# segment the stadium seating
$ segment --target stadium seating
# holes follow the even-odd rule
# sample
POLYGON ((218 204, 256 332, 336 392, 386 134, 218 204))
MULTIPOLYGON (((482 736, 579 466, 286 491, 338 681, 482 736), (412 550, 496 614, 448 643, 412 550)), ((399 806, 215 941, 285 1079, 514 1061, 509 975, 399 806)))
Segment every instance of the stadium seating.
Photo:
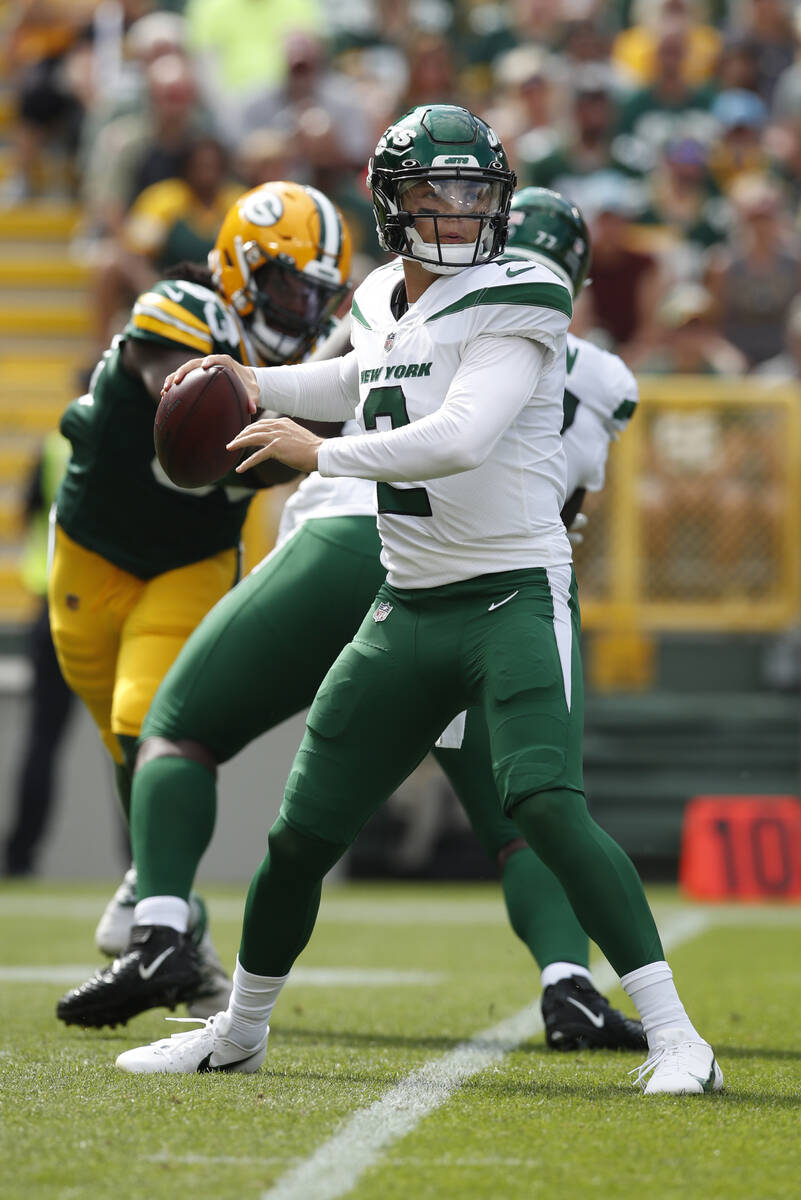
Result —
POLYGON ((28 615, 33 606, 18 577, 21 530, 17 516, 21 490, 42 436, 57 425, 64 407, 76 395, 78 369, 85 365, 88 354, 89 308, 87 302, 87 269, 69 257, 69 240, 77 220, 77 209, 66 203, 30 203, 0 211, 0 420, 4 433, 0 465, 0 626, 11 626, 28 615))

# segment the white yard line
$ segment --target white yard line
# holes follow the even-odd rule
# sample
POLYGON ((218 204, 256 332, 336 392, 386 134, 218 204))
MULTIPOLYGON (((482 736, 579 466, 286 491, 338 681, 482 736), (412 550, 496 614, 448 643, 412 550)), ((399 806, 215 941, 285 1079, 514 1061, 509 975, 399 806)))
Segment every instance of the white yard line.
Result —
MULTIPOLYGON (((317 923, 395 926, 446 925, 505 925, 508 919, 499 889, 485 898, 458 898, 406 899, 356 896, 339 897, 334 888, 324 895, 317 923)), ((86 919, 96 923, 106 901, 99 897, 95 899, 63 893, 28 894, 17 892, 10 894, 0 894, 0 918, 27 919, 86 919)), ((801 905, 777 902, 772 904, 714 904, 699 906, 716 923, 727 924, 791 926, 801 924, 801 905)), ((245 900, 221 898, 208 902, 212 920, 241 922, 245 900)), ((653 907, 657 916, 667 918, 678 910, 677 905, 655 903, 653 907)))
MULTIPOLYGON (((429 1061, 368 1107, 358 1111, 308 1158, 292 1168, 262 1195, 262 1200, 333 1200, 347 1195, 392 1145, 413 1131, 425 1117, 443 1105, 465 1081, 503 1058, 543 1028, 539 1005, 534 1003, 491 1028, 479 1033, 444 1056, 429 1061)), ((693 909, 670 915, 660 928, 665 951, 696 936, 713 924, 713 916, 705 910, 693 909)), ((617 983, 617 976, 605 962, 594 971, 595 983, 603 992, 617 983)))
MULTIPOLYGON (((392 968, 344 967, 309 967, 299 966, 293 972, 289 983, 298 986, 321 987, 365 987, 426 986, 439 984, 447 978, 446 973, 412 969, 400 970, 392 968)), ((93 974, 99 968, 97 963, 48 966, 0 966, 0 983, 77 985, 93 974)))
MULTIPOLYGON (((496 895, 488 895, 487 899, 404 899, 400 904, 397 898, 328 896, 324 893, 317 924, 420 925, 503 925, 508 920, 499 888, 496 895)), ((106 900, 50 893, 41 895, 17 893, 0 895, 0 918, 29 919, 84 919, 97 922, 106 900)), ((211 920, 241 922, 244 909, 244 901, 227 898, 208 901, 211 920)))

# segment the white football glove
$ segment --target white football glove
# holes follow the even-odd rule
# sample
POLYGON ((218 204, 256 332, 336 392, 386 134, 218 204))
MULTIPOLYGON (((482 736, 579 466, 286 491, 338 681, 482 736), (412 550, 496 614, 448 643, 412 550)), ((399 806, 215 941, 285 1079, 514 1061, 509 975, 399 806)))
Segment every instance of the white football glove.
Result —
POLYGON ((568 537, 571 543, 575 546, 581 545, 584 539, 583 531, 588 524, 588 516, 582 512, 578 512, 568 528, 568 537))

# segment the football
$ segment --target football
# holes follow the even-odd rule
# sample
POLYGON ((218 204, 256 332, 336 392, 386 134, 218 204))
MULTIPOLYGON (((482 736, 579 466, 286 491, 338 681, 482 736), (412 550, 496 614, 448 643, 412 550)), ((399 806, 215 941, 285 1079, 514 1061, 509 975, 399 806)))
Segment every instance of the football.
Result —
POLYGON ((226 444, 251 420, 245 389, 236 374, 226 366, 215 366, 209 369, 195 368, 163 396, 157 408, 154 426, 154 444, 160 464, 171 481, 182 488, 195 488, 215 483, 235 467, 242 453, 226 450, 226 444))

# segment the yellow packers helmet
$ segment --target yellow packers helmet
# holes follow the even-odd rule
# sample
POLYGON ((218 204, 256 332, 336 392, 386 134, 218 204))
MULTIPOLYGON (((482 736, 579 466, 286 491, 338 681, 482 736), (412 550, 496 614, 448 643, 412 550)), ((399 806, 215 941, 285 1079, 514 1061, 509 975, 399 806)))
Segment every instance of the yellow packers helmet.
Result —
POLYGON ((266 183, 242 195, 227 212, 209 260, 215 287, 241 317, 260 357, 268 364, 299 360, 323 330, 350 290, 351 239, 343 217, 334 204, 318 190, 288 181, 266 183))

